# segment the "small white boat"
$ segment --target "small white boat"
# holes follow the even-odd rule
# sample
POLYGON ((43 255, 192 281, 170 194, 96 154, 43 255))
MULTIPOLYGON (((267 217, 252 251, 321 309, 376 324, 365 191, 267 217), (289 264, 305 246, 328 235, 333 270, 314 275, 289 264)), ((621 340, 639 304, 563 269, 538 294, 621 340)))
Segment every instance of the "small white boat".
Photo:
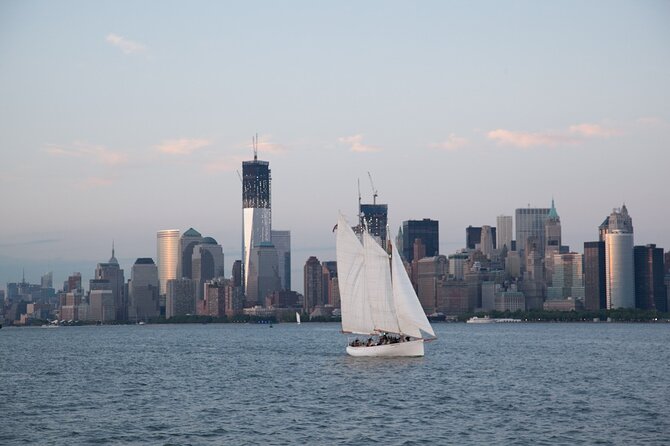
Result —
POLYGON ((365 229, 362 234, 362 244, 342 215, 338 218, 336 250, 341 307, 342 331, 370 337, 393 339, 395 342, 375 342, 371 345, 348 345, 346 351, 349 355, 360 357, 401 357, 424 356, 424 332, 434 339, 435 335, 410 281, 395 244, 392 245, 390 259, 389 255, 365 229))
POLYGON ((482 318, 475 316, 467 320, 466 323, 475 324, 481 324, 496 323, 496 319, 491 319, 488 315, 482 318))
POLYGON ((296 322, 299 326, 301 324, 301 320, 300 313, 296 312, 295 315, 296 313, 296 322))

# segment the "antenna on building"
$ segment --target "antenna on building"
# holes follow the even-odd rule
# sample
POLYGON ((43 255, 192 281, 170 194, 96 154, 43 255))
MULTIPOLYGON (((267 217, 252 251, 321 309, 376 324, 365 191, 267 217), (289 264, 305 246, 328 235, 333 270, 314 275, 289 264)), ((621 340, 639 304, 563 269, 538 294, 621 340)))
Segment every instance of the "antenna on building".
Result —
POLYGON ((371 175, 369 171, 367 172, 369 177, 373 193, 373 204, 377 205, 376 204, 376 199, 378 195, 378 193, 373 182, 372 176, 371 175))

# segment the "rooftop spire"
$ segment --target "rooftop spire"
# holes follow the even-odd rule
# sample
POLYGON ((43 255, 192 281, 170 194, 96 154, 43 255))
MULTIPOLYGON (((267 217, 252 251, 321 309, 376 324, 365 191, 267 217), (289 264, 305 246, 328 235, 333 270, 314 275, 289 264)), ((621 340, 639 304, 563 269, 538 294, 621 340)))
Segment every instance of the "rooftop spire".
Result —
POLYGON ((549 212, 548 217, 550 219, 558 220, 559 218, 558 214, 555 208, 554 198, 552 196, 552 199, 551 208, 549 212))

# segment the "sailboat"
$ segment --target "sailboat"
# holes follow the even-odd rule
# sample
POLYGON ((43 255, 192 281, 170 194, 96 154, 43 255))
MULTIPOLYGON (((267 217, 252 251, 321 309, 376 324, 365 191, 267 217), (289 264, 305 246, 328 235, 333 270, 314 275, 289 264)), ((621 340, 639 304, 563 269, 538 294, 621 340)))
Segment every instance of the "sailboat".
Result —
POLYGON ((341 214, 338 219, 336 242, 336 252, 341 305, 342 331, 346 333, 352 333, 369 336, 370 342, 364 343, 356 342, 347 346, 346 352, 352 356, 424 356, 424 332, 434 339, 435 335, 410 281, 396 247, 392 245, 391 260, 388 254, 365 229, 362 234, 362 243, 341 214))
POLYGON ((300 313, 297 312, 295 313, 296 317, 296 322, 299 326, 301 324, 301 320, 300 313))

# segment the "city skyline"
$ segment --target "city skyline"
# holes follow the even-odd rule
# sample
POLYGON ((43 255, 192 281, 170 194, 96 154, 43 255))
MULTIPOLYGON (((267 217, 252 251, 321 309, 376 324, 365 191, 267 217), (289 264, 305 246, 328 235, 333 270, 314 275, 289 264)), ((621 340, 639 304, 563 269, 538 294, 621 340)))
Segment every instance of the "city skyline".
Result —
POLYGON ((496 225, 496 217, 528 206, 546 208, 554 197, 561 220, 564 244, 581 253, 584 242, 597 240, 597 227, 611 211, 625 203, 635 219, 635 244, 670 248, 670 236, 663 223, 670 218, 664 175, 670 162, 666 149, 670 134, 669 90, 667 86, 670 6, 662 2, 533 4, 481 2, 471 5, 436 2, 414 5, 390 2, 380 11, 379 3, 314 6, 307 3, 239 5, 204 4, 196 13, 185 6, 123 3, 101 5, 4 2, 0 10, 0 146, 0 200, 4 205, 0 229, 0 284, 18 281, 25 267, 28 282, 37 282, 42 274, 55 270, 55 283, 77 270, 85 282, 94 275, 95 265, 108 259, 113 242, 121 268, 128 274, 137 258, 156 257, 156 234, 158 230, 195 228, 223 245, 226 277, 241 254, 240 184, 236 171, 253 156, 250 136, 259 132, 259 159, 271 162, 273 173, 273 226, 291 231, 293 282, 299 290, 304 262, 314 254, 320 261, 335 260, 333 228, 339 210, 355 221, 358 178, 365 203, 373 202, 367 171, 373 174, 379 202, 388 204, 391 235, 406 220, 429 218, 440 221, 440 253, 448 255, 463 247, 466 226, 496 225), (123 5, 134 8, 135 17, 130 21, 123 5))

